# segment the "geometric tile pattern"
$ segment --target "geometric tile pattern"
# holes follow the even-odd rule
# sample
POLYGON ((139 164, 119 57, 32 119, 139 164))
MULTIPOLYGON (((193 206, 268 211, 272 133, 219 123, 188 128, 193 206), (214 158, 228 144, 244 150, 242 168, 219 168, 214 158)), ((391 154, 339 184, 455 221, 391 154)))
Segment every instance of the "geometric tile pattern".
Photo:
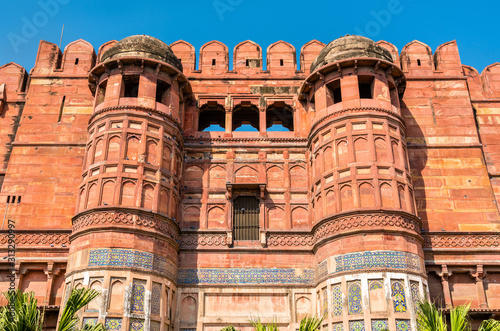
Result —
POLYGON ((336 272, 364 269, 383 269, 387 268, 396 269, 407 269, 419 272, 421 272, 420 260, 418 255, 406 252, 394 251, 364 251, 366 252, 352 253, 335 256, 336 268, 336 272))
POLYGON ((372 320, 371 323, 371 330, 374 331, 382 331, 387 329, 387 330, 389 329, 388 324, 388 320, 372 320))
POLYGON ((397 312, 405 312, 407 311, 407 307, 404 288, 403 281, 392 281, 391 284, 391 294, 393 301, 394 307, 394 311, 397 312))
POLYGON ((350 321, 349 324, 349 330, 352 331, 365 331, 365 327, 364 322, 363 320, 358 320, 356 321, 350 321))
POLYGON ((348 302, 349 314, 359 314, 363 313, 362 300, 361 282, 359 281, 355 281, 348 284, 348 302))
POLYGON ((381 281, 370 281, 369 290, 383 289, 383 286, 381 281))
POLYGON ((145 290, 145 286, 142 282, 134 281, 132 291, 132 296, 131 311, 135 313, 143 313, 144 311, 145 290))
POLYGON ((419 290, 419 286, 418 282, 411 281, 410 284, 410 288, 411 298, 414 305, 414 307, 416 310, 418 306, 418 302, 421 300, 419 290))
POLYGON ((316 266, 315 275, 315 281, 317 282, 328 274, 328 267, 327 260, 324 260, 316 266))
POLYGON ((83 318, 83 321, 82 326, 88 325, 93 326, 95 326, 97 323, 98 322, 98 318, 83 318))
POLYGON ((328 298, 327 291, 325 288, 323 291, 323 316, 326 316, 328 313, 328 298))
POLYGON ((136 319, 130 319, 129 327, 129 331, 144 331, 144 320, 136 319))
POLYGON ((400 320, 396 319, 396 331, 410 331, 411 329, 410 324, 410 320, 400 320))
POLYGON ((156 321, 151 321, 150 324, 150 331, 160 331, 161 325, 161 323, 156 321))
POLYGON ((303 269, 301 273, 297 273, 296 269, 292 268, 230 268, 226 269, 178 269, 178 284, 314 284, 314 269, 303 269))
POLYGON ((343 331, 343 323, 333 323, 332 331, 343 331))
POLYGON ((144 269, 161 273, 175 280, 176 272, 176 267, 172 262, 161 256, 146 252, 132 250, 118 249, 96 249, 90 251, 88 265, 91 266, 97 266, 101 267, 105 266, 126 267, 131 267, 144 269))
POLYGON ((342 314, 342 309, 343 305, 342 298, 342 294, 341 285, 340 284, 332 286, 333 306, 333 315, 336 316, 341 316, 342 314))
POLYGON ((121 331, 122 329, 122 318, 106 318, 106 320, 105 324, 106 330, 121 331))
POLYGON ((151 297, 151 314, 158 315, 160 315, 161 292, 161 284, 155 283, 153 283, 151 297))

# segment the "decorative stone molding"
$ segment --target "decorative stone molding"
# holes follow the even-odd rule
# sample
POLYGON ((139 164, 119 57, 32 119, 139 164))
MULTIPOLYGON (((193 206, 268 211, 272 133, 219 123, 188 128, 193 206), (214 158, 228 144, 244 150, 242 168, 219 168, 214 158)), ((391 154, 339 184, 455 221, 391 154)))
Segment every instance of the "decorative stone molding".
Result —
POLYGON ((211 234, 185 234, 181 236, 180 241, 180 245, 183 247, 209 246, 217 246, 215 247, 227 246, 229 243, 228 237, 226 233, 213 233, 211 234))
MULTIPOLYGON (((65 245, 65 246, 70 244, 70 238, 71 230, 43 230, 39 231, 29 230, 19 230, 15 232, 15 241, 16 245, 21 246, 29 246, 52 245, 59 245, 57 246, 65 245)), ((9 237, 8 231, 2 231, 0 234, 0 245, 7 245, 9 237)))
POLYGON ((170 219, 162 217, 157 214, 151 213, 144 213, 132 210, 106 210, 98 211, 92 210, 92 211, 79 214, 73 218, 73 234, 90 227, 107 225, 116 226, 138 226, 157 231, 170 238, 178 242, 180 236, 180 232, 177 226, 173 224, 170 219))
POLYGON ((423 235, 424 241, 424 248, 448 248, 453 249, 476 248, 500 248, 500 233, 476 233, 478 234, 471 233, 467 234, 449 233, 431 233, 423 235))

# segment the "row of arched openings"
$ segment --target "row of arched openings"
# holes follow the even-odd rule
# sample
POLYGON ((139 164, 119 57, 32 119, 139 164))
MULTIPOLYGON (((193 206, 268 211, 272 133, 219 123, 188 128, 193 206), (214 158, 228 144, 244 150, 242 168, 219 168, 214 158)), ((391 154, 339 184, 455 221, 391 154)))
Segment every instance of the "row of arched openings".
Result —
MULTIPOLYGON (((236 132, 243 131, 249 132, 254 131, 260 131, 259 109, 255 105, 247 104, 236 105, 232 113, 232 123, 226 123, 226 116, 224 106, 214 103, 207 103, 201 107, 200 112, 198 126, 198 131, 225 131, 228 125, 230 125, 231 130, 236 132)), ((267 108, 266 113, 265 131, 294 131, 293 111, 291 107, 283 103, 278 105, 274 104, 267 108)))

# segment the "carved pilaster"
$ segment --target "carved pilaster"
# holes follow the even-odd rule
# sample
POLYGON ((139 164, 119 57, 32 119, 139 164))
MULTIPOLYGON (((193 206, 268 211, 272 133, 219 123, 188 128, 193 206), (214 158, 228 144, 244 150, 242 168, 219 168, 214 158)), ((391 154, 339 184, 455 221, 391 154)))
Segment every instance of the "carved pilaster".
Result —
POLYGON ((436 273, 441 279, 446 308, 450 308, 452 307, 451 294, 449 284, 449 278, 452 274, 452 272, 448 270, 447 266, 442 264, 441 271, 436 273))
POLYGON ((483 281, 486 276, 487 272, 483 270, 483 265, 477 265, 476 269, 475 271, 471 271, 470 274, 475 280, 478 293, 479 305, 480 308, 488 308, 488 306, 483 281))

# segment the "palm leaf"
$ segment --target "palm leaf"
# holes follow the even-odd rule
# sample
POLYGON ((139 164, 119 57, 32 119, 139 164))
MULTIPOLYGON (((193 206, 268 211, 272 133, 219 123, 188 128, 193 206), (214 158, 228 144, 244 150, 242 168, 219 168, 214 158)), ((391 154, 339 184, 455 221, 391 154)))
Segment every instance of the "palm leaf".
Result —
POLYGON ((426 301, 422 301, 418 303, 418 314, 417 318, 418 330, 423 331, 447 331, 447 326, 445 322, 442 314, 436 307, 433 303, 426 301))
MULTIPOLYGON (((82 288, 80 289, 74 289, 71 293, 61 315, 57 331, 72 331, 76 330, 79 320, 77 316, 77 312, 88 304, 98 296, 99 292, 93 289, 88 289, 82 288)), ((96 326, 98 326, 103 324, 97 324, 96 326)))
POLYGON ((450 310, 450 319, 451 331, 468 331, 470 330, 470 326, 467 315, 470 307, 470 302, 468 305, 458 306, 450 310))
POLYGON ((318 330, 324 318, 323 317, 319 318, 320 317, 310 317, 306 316, 301 320, 299 328, 299 331, 314 331, 318 330))
POLYGON ((484 320, 481 324, 478 331, 500 331, 500 321, 491 319, 487 320, 484 320))

